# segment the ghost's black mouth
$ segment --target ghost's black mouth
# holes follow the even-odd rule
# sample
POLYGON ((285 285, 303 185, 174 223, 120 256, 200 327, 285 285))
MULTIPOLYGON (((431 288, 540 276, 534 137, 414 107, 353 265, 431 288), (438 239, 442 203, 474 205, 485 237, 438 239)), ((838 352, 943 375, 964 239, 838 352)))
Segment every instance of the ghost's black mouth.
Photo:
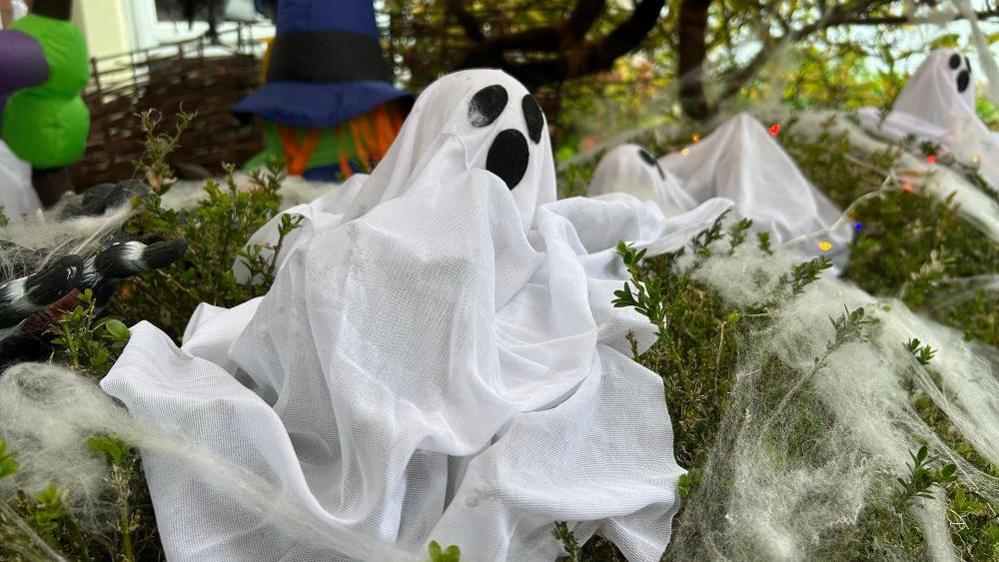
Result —
POLYGON ((496 136, 487 154, 486 169, 501 178, 512 191, 524 177, 529 161, 529 151, 526 138, 521 132, 515 129, 505 129, 496 136))

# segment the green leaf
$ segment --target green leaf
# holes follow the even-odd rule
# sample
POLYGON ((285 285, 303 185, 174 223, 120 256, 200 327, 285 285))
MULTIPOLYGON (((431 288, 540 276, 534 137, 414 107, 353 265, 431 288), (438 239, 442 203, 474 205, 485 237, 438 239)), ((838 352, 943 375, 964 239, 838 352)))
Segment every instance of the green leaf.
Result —
POLYGON ((929 47, 930 50, 944 48, 958 48, 959 46, 960 35, 956 33, 948 33, 935 38, 931 43, 929 47))
POLYGON ((12 475, 16 473, 19 467, 17 460, 12 453, 6 453, 6 442, 0 439, 0 478, 4 478, 12 475))
POLYGON ((459 547, 452 545, 442 550, 441 546, 436 541, 432 541, 429 545, 430 562, 460 562, 460 551, 459 547))
POLYGON ((120 439, 110 435, 100 435, 91 437, 87 440, 87 444, 90 449, 96 452, 104 453, 108 460, 113 464, 117 466, 122 466, 126 465, 130 458, 132 451, 132 447, 120 439))
POLYGON ((119 320, 115 319, 108 319, 105 325, 109 333, 117 340, 124 340, 129 338, 130 334, 129 330, 125 324, 119 320))

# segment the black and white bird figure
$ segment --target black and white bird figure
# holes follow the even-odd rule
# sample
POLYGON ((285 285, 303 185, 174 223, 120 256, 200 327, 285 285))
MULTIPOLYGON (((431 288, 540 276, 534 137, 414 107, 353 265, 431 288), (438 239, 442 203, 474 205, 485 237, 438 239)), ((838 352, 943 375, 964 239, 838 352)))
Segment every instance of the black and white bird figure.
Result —
MULTIPOLYGON (((6 364, 15 359, 39 358, 45 355, 47 332, 62 312, 75 306, 78 294, 90 289, 98 307, 104 307, 122 280, 156 269, 165 267, 182 258, 188 244, 182 239, 146 243, 124 239, 120 232, 107 237, 101 249, 91 255, 62 254, 46 249, 31 250, 8 241, 0 240, 0 254, 3 258, 3 272, 0 278, 0 363, 6 364)), ((64 219, 86 216, 100 216, 109 210, 127 204, 130 199, 147 191, 148 187, 138 182, 98 185, 93 191, 67 198, 60 216, 64 219)))
MULTIPOLYGON (((19 333, 18 327, 30 316, 42 311, 54 303, 64 298, 79 286, 84 268, 84 260, 74 255, 66 255, 53 260, 46 264, 38 264, 31 273, 14 278, 0 285, 0 344, 8 337, 19 333)), ((11 244, 3 244, 9 249, 11 244)))

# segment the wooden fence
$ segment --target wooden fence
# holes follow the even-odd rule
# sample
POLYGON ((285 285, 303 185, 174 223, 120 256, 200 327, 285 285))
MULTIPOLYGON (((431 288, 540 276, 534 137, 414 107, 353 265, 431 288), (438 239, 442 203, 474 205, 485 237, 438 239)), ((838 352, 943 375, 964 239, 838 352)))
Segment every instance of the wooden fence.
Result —
POLYGON ((202 166, 211 171, 219 171, 221 162, 241 163, 262 149, 261 133, 254 124, 241 124, 231 113, 232 107, 249 92, 260 86, 261 78, 259 60, 262 44, 253 35, 253 27, 242 26, 220 36, 222 45, 212 44, 205 38, 135 52, 124 55, 91 59, 92 78, 83 96, 91 112, 91 130, 85 155, 72 168, 74 183, 79 190, 103 182, 119 181, 133 177, 135 162, 142 157, 144 137, 139 113, 153 108, 163 114, 162 127, 171 132, 179 109, 198 113, 170 160, 174 164, 181 163, 202 166))

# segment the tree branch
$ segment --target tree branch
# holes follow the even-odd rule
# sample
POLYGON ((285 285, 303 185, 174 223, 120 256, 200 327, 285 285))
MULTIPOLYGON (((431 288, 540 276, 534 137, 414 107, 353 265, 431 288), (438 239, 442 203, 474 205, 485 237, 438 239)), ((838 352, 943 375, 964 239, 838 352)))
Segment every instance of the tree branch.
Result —
POLYGON ((609 69, 615 59, 637 47, 657 22, 665 0, 641 0, 627 20, 598 42, 585 41, 586 34, 606 8, 606 0, 579 0, 570 16, 565 20, 555 25, 527 30, 522 32, 488 39, 472 47, 458 67, 494 66, 505 69, 530 87, 567 79, 609 69), (522 59, 524 53, 533 53, 548 57, 541 60, 516 61, 510 60, 515 56, 522 59))
MULTIPOLYGON (((891 16, 864 18, 844 18, 834 21, 830 26, 854 25, 863 26, 896 25, 927 23, 938 23, 942 21, 946 23, 965 19, 962 14, 955 14, 952 18, 945 20, 926 18, 912 18, 905 16, 891 16)), ((999 9, 975 12, 976 19, 990 19, 995 17, 999 17, 999 9)))
POLYGON ((684 0, 680 3, 678 54, 679 96, 682 109, 685 114, 695 119, 704 119, 709 116, 710 112, 703 81, 704 72, 703 68, 707 53, 706 39, 708 20, 708 11, 712 0, 684 0))
POLYGON ((448 12, 455 16, 456 20, 470 40, 477 43, 484 41, 485 37, 479 24, 475 17, 465 9, 464 4, 462 0, 448 0, 446 4, 446 8, 448 12))
POLYGON ((594 0, 582 1, 578 1, 575 8, 565 25, 565 29, 569 36, 577 42, 585 39, 586 34, 606 8, 606 0, 594 0))

